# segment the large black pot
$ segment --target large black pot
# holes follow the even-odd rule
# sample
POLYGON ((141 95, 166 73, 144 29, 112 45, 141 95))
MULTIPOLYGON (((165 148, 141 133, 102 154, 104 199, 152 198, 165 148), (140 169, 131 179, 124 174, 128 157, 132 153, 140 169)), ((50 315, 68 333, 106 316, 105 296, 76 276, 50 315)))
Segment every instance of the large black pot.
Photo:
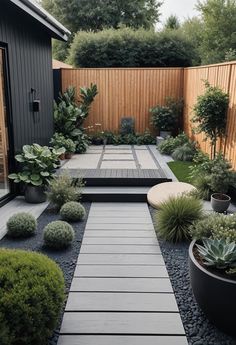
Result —
POLYGON ((45 186, 35 186, 27 184, 25 188, 25 198, 26 202, 31 203, 42 203, 46 201, 47 197, 46 193, 45 186))
POLYGON ((198 263, 193 254, 193 249, 195 245, 195 240, 190 244, 189 251, 189 257, 190 277, 193 293, 198 304, 212 324, 213 324, 224 332, 231 335, 235 336, 236 334, 235 318, 236 312, 236 281, 223 278, 210 272, 198 263))

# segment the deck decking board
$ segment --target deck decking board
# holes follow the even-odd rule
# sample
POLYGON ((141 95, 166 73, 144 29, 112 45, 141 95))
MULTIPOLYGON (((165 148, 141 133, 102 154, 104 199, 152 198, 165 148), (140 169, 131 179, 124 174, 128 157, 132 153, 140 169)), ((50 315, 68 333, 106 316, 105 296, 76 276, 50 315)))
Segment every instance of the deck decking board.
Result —
POLYGON ((62 323, 58 345, 135 345, 187 345, 187 341, 170 280, 155 233, 148 207, 146 203, 124 203, 120 202, 114 203, 98 202, 100 203, 92 203, 79 256, 73 278, 62 323))

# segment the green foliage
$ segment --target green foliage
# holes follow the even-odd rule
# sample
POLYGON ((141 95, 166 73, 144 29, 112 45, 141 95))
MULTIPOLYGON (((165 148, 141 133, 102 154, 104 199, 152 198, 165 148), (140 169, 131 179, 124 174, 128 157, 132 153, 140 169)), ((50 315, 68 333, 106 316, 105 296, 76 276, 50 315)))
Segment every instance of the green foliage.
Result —
POLYGON ((195 221, 201 218, 202 214, 202 205, 201 201, 195 198, 184 195, 176 197, 172 197, 170 198, 160 206, 160 210, 156 212, 155 219, 155 224, 156 230, 164 240, 172 242, 179 242, 189 240, 190 237, 189 232, 189 228, 191 224, 195 221))
POLYGON ((189 142, 189 140, 185 133, 181 133, 176 137, 169 137, 164 140, 158 145, 158 149, 162 154, 171 155, 174 151, 177 148, 189 142))
POLYGON ((54 177, 54 172, 58 166, 58 158, 61 154, 65 152, 65 148, 56 149, 52 149, 46 146, 41 146, 37 144, 31 145, 24 145, 23 148, 22 153, 15 156, 15 158, 22 166, 22 171, 18 173, 10 174, 8 177, 16 183, 22 182, 36 186, 50 185, 54 177))
POLYGON ((40 345, 47 345, 48 339, 51 335, 57 324, 64 300, 64 282, 63 273, 54 261, 41 254, 18 250, 0 249, 0 280, 1 284, 0 295, 0 333, 1 345, 27 345, 31 344, 40 345))
POLYGON ((236 49, 234 49, 230 48, 230 49, 226 51, 225 56, 225 61, 235 61, 236 59, 236 49))
POLYGON ((175 15, 170 15, 167 19, 164 26, 166 30, 167 29, 172 30, 176 30, 180 28, 180 23, 178 17, 175 15))
POLYGON ((102 134, 98 136, 98 134, 93 135, 90 137, 93 143, 94 143, 103 144, 103 140, 107 140, 106 144, 111 145, 125 145, 123 144, 130 145, 150 145, 155 144, 156 140, 155 138, 147 128, 143 134, 138 133, 134 134, 128 134, 124 135, 118 134, 114 134, 113 132, 109 131, 102 132, 102 134))
POLYGON ((230 48, 235 49, 236 39, 235 33, 236 31, 236 23, 235 19, 236 15, 236 4, 235 0, 203 0, 199 1, 197 6, 202 22, 202 28, 200 49, 202 64, 206 64, 220 62, 224 61, 226 53, 230 48))
POLYGON ((220 214, 215 213, 210 215, 206 216, 202 219, 193 223, 189 230, 190 230, 190 234, 193 239, 201 240, 202 238, 207 237, 220 240, 222 239, 231 242, 236 242, 236 215, 231 216, 227 216, 220 214))
POLYGON ((78 32, 75 36, 69 52, 68 63, 78 67, 155 67, 187 66, 191 65, 193 56, 193 50, 191 44, 179 33, 174 30, 166 32, 159 33, 152 30, 147 31, 143 29, 135 30, 125 28, 116 30, 112 29, 102 31, 97 33, 89 32, 78 32))
POLYGON ((178 181, 182 182, 191 183, 190 172, 190 167, 192 167, 193 162, 183 161, 173 161, 168 163, 167 163, 170 168, 176 177, 177 177, 178 181))
POLYGON ((135 130, 135 122, 134 118, 130 117, 124 117, 122 118, 121 119, 120 134, 123 135, 134 134, 135 130))
POLYGON ((53 137, 50 142, 54 148, 58 149, 62 147, 64 147, 65 151, 67 152, 74 153, 76 149, 76 146, 73 140, 65 138, 63 135, 64 134, 58 133, 56 132, 53 136, 53 137))
MULTIPOLYGON (((60 95, 58 104, 54 103, 54 117, 55 127, 56 131, 60 133, 67 139, 71 139, 76 146, 76 152, 81 153, 85 152, 90 142, 88 135, 84 132, 84 128, 82 126, 84 121, 87 117, 92 103, 98 92, 96 85, 91 84, 90 88, 80 88, 80 99, 78 103, 76 100, 76 89, 73 87, 69 87, 64 93, 60 95)), ((65 143, 70 146, 70 149, 74 148, 71 142, 65 143)))
POLYGON ((63 220, 69 221, 73 222, 81 220, 85 217, 86 213, 85 208, 78 202, 72 201, 64 204, 60 210, 60 214, 63 220))
MULTIPOLYGON (((70 42, 59 41, 60 40, 53 39, 52 42, 52 46, 53 58, 60 61, 65 62, 69 53, 69 50, 70 42)), ((68 40, 70 41, 70 39, 68 40)))
POLYGON ((173 159, 179 161, 192 161, 196 153, 196 147, 195 143, 186 142, 183 146, 181 146, 177 147, 172 154, 173 159))
POLYGON ((219 87, 210 86, 209 82, 205 82, 206 90, 203 95, 198 96, 197 102, 194 107, 194 112, 195 114, 192 120, 193 122, 198 124, 195 130, 198 134, 204 132, 206 137, 205 140, 210 139, 211 144, 213 148, 212 157, 213 159, 216 154, 216 147, 217 139, 223 137, 225 134, 226 129, 227 113, 229 101, 229 95, 221 90, 219 87))
POLYGON ((152 115, 151 119, 152 123, 156 129, 168 131, 172 131, 175 128, 182 113, 183 105, 183 101, 181 100, 176 100, 172 98, 168 97, 166 99, 166 105, 164 106, 158 105, 150 109, 151 115, 152 115))
POLYGON ((217 154, 213 160, 210 159, 208 155, 199 152, 196 156, 194 160, 195 164, 191 169, 191 175, 193 183, 200 192, 205 199, 209 199, 210 193, 227 193, 230 185, 233 183, 235 177, 232 168, 231 164, 225 159, 221 153, 217 154))
POLYGON ((50 189, 51 190, 47 193, 49 201, 53 203, 53 204, 58 210, 66 203, 70 201, 76 201, 80 200, 82 191, 84 184, 82 179, 78 179, 75 181, 70 177, 66 174, 62 175, 59 175, 51 184, 50 189))
POLYGON ((151 0, 125 0, 127 1, 105 0, 102 1, 98 0, 72 0, 68 1, 62 0, 42 0, 42 4, 44 8, 68 28, 73 34, 81 30, 90 31, 99 31, 105 28, 110 28, 112 27, 116 29, 122 25, 136 28, 140 27, 149 28, 154 27, 155 23, 159 20, 159 9, 162 2, 151 0))
POLYGON ((232 266, 235 267, 236 263, 236 246, 235 242, 230 242, 226 240, 220 239, 221 240, 215 239, 204 238, 202 239, 203 245, 196 244, 199 254, 202 259, 205 266, 214 267, 218 269, 224 269, 228 268, 232 266))
POLYGON ((33 217, 30 213, 26 213, 22 212, 23 213, 18 213, 11 216, 7 222, 7 235, 10 237, 16 238, 21 237, 28 237, 34 234, 36 230, 37 226, 37 222, 34 216, 33 217))
POLYGON ((147 128, 143 134, 140 134, 136 135, 136 144, 139 145, 154 145, 156 143, 156 139, 155 138, 150 132, 147 128))
POLYGON ((44 243, 47 247, 57 249, 62 249, 67 247, 71 244, 74 239, 75 234, 72 226, 66 222, 62 221, 58 220, 60 221, 54 221, 48 224, 44 229, 44 243))

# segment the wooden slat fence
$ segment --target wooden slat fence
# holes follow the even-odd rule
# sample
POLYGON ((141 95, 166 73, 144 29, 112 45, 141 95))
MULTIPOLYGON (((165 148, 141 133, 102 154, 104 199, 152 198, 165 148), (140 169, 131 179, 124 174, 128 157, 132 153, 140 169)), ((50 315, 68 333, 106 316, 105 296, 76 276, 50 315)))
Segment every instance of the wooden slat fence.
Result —
POLYGON ((184 115, 184 130, 191 138, 197 141, 203 151, 210 153, 210 147, 209 143, 203 140, 203 134, 196 135, 192 133, 192 126, 191 119, 193 111, 193 107, 196 102, 198 96, 204 92, 204 84, 203 80, 208 80, 211 85, 217 85, 230 94, 230 105, 228 115, 226 139, 218 143, 218 148, 222 150, 236 169, 236 62, 230 62, 221 64, 188 68, 109 68, 75 69, 61 69, 61 82, 63 91, 70 85, 76 86, 77 92, 81 86, 88 86, 92 83, 98 84, 99 96, 97 96, 85 125, 94 126, 96 122, 101 124, 103 130, 110 130, 115 132, 119 131, 120 121, 123 116, 131 116, 135 118, 135 127, 136 131, 142 133, 147 128, 151 128, 150 123, 150 116, 149 109, 157 104, 165 104, 165 97, 173 97, 177 99, 183 97, 185 102, 184 115))
POLYGON ((120 121, 123 116, 131 116, 135 118, 135 128, 137 132, 144 132, 146 128, 150 128, 150 116, 149 109, 158 104, 164 104, 166 96, 170 96, 179 99, 183 94, 183 68, 130 68, 126 69, 122 68, 113 68, 101 69, 62 69, 62 91, 71 85, 75 86, 79 93, 79 87, 84 86, 88 86, 92 83, 97 84, 99 93, 95 100, 88 118, 85 125, 94 125, 96 122, 102 124, 103 130, 119 131, 120 121))

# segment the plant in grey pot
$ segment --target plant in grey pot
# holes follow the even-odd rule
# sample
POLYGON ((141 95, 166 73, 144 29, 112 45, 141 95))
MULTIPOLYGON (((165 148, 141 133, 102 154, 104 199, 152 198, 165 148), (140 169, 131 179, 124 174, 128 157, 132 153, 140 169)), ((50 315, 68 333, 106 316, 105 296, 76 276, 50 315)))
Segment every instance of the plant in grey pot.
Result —
POLYGON ((37 144, 31 145, 24 145, 23 148, 22 153, 15 156, 15 159, 21 164, 22 168, 20 172, 14 173, 9 175, 10 180, 11 178, 16 183, 24 182, 25 186, 25 200, 30 203, 40 203, 46 201, 46 190, 49 185, 54 177, 55 170, 58 166, 58 159, 61 154, 65 152, 65 148, 56 149, 45 146, 41 146, 37 144))

